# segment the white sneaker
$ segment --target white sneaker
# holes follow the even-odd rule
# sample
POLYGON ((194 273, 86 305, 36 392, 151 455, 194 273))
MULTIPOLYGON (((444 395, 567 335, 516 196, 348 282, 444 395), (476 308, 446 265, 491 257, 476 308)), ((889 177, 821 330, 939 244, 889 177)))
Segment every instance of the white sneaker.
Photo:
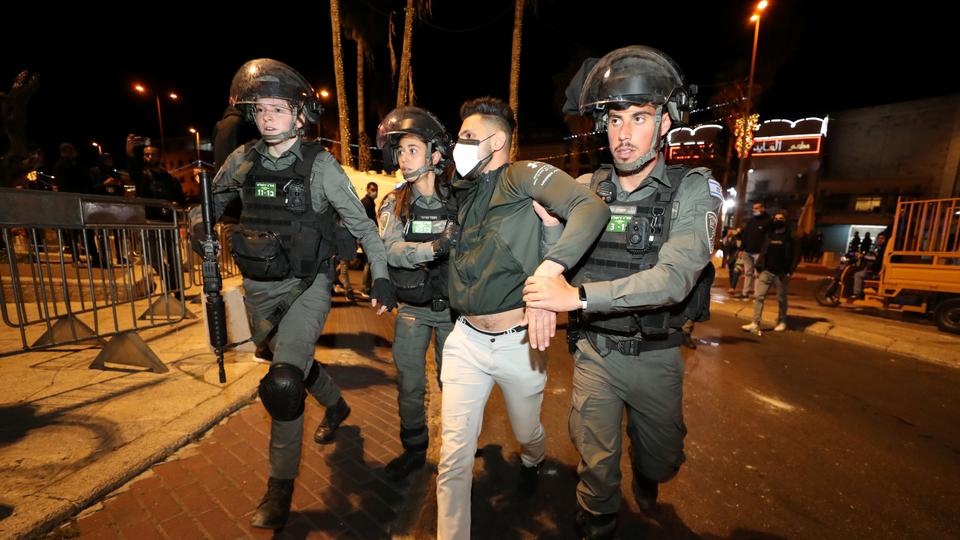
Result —
POLYGON ((742 326, 741 328, 745 331, 753 333, 756 333, 760 331, 760 326, 755 323, 752 322, 750 323, 742 326))
POLYGON ((785 322, 780 321, 773 329, 773 331, 778 332, 786 331, 787 327, 785 323, 785 322))

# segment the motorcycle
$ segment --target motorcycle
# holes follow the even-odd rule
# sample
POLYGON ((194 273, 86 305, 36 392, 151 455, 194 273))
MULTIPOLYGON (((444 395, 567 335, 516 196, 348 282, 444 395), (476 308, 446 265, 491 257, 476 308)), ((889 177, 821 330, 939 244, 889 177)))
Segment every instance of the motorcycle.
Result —
POLYGON ((840 263, 834 272, 832 277, 822 280, 815 292, 816 301, 822 306, 831 307, 837 306, 844 297, 850 296, 853 289, 853 278, 855 273, 863 269, 864 265, 860 254, 855 252, 849 252, 840 259, 840 263))

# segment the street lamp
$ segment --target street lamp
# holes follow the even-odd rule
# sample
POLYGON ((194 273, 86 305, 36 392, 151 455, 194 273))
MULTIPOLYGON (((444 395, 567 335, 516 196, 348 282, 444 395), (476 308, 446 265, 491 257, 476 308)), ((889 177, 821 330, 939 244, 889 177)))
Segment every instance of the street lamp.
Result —
POLYGON ((98 155, 102 156, 103 152, 101 145, 96 142, 92 142, 92 146, 96 147, 98 151, 98 155))
POLYGON ((199 131, 193 128, 189 128, 189 132, 195 135, 196 147, 197 159, 198 167, 202 166, 201 165, 200 144, 200 140, 199 131))
MULTIPOLYGON (((154 92, 157 107, 159 130, 160 128, 161 144, 161 153, 165 154, 165 139, 162 116, 160 96, 159 93, 154 92)), ((148 92, 146 87, 140 83, 136 83, 134 86, 135 91, 141 94, 147 94, 148 92)), ((166 96, 170 99, 175 101, 179 98, 178 94, 171 92, 166 96)))
MULTIPOLYGON (((751 112, 753 83, 755 70, 761 14, 768 5, 768 0, 761 0, 756 6, 755 11, 749 20, 754 23, 755 28, 746 100, 743 117, 743 130, 752 130, 752 125, 749 119, 751 112)), ((735 216, 734 223, 735 227, 741 227, 743 220, 743 214, 742 210, 745 206, 747 177, 745 169, 751 153, 751 145, 747 145, 742 154, 738 165, 737 186, 737 206, 738 210, 735 216)))
MULTIPOLYGON (((326 101, 330 97, 330 93, 326 88, 321 88, 318 93, 318 95, 322 101, 326 101)), ((319 122, 319 136, 321 145, 323 145, 323 119, 325 115, 321 115, 319 122)))

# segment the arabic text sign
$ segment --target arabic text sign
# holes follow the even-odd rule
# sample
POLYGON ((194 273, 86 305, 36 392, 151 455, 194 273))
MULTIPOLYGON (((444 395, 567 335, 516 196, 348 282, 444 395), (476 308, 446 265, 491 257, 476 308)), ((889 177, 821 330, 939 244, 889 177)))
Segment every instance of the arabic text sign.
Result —
POLYGON ((821 137, 817 135, 812 136, 786 137, 770 137, 756 138, 752 150, 752 155, 759 157, 764 156, 818 154, 820 150, 821 137))

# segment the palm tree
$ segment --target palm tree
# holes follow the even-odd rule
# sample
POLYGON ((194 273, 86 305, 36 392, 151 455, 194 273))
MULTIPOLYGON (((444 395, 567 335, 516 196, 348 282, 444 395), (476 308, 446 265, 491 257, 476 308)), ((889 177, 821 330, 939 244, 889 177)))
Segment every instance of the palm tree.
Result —
MULTIPOLYGON (((524 4, 524 0, 516 0, 513 31, 511 64, 510 77, 509 104, 515 115, 515 120, 518 120, 519 82, 522 27, 524 4)), ((515 129, 512 138, 512 142, 510 152, 510 161, 515 161, 518 153, 518 129, 515 129)))
POLYGON ((353 167, 352 155, 349 144, 350 142, 349 111, 345 86, 345 80, 343 64, 343 53, 341 43, 341 28, 339 0, 330 0, 330 10, 332 29, 335 76, 336 82, 341 144, 340 142, 341 152, 340 161, 343 166, 353 167))
POLYGON ((367 50, 363 39, 359 37, 355 39, 357 46, 357 98, 358 144, 358 170, 362 171, 366 171, 370 169, 371 158, 370 153, 370 142, 366 131, 365 124, 364 87, 364 58, 367 50))
POLYGON ((405 9, 404 30, 401 58, 397 89, 397 99, 396 106, 413 105, 415 96, 411 66, 413 22, 416 16, 428 16, 432 11, 432 0, 407 0, 405 9))
MULTIPOLYGON (((358 170, 368 170, 371 164, 370 145, 370 138, 367 132, 366 115, 368 93, 372 91, 374 95, 372 102, 375 106, 378 102, 378 78, 372 78, 372 89, 367 85, 366 70, 375 68, 375 57, 382 49, 382 29, 384 24, 392 25, 392 16, 384 16, 390 9, 391 0, 366 0, 362 3, 354 2, 344 4, 341 14, 341 21, 345 37, 357 44, 357 80, 358 170)), ((390 60, 394 63, 392 52, 390 60)), ((393 75, 390 79, 392 85, 393 75)))
POLYGON ((408 104, 408 100, 412 98, 409 91, 410 69, 412 50, 412 42, 413 22, 416 11, 414 0, 407 0, 405 11, 404 28, 400 68, 397 90, 397 99, 396 106, 399 107, 408 104))

